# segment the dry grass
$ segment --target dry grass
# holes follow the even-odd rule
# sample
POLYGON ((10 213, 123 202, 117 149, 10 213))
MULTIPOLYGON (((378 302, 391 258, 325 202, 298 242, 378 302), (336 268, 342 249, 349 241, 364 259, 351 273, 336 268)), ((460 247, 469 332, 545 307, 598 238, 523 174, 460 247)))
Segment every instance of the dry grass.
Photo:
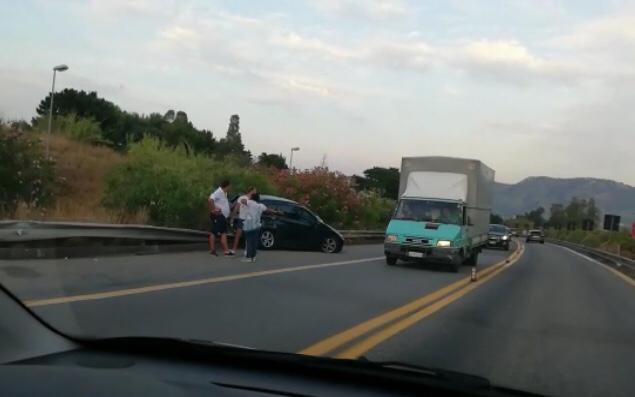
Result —
POLYGON ((627 248, 625 248, 615 243, 610 243, 606 242, 602 244, 601 244, 599 248, 600 249, 610 253, 617 254, 628 258, 635 259, 635 252, 633 252, 627 248))
POLYGON ((71 140, 65 136, 53 135, 51 141, 51 154, 56 164, 56 174, 58 178, 60 190, 55 203, 46 209, 32 209, 22 205, 16 213, 16 219, 23 219, 57 221, 101 222, 108 223, 146 223, 146 216, 141 214, 124 220, 102 207, 101 202, 105 186, 105 178, 111 169, 124 161, 124 156, 108 148, 95 146, 71 140))

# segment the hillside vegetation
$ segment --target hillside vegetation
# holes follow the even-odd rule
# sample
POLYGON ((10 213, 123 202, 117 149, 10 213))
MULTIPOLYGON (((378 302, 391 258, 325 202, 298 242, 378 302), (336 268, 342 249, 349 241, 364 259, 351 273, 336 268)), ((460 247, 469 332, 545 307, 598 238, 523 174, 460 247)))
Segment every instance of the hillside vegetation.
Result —
POLYGON ((621 215, 625 224, 635 220, 635 187, 622 183, 610 180, 590 178, 562 178, 540 177, 529 177, 515 184, 505 184, 497 183, 495 189, 494 211, 505 217, 509 217, 542 207, 548 210, 552 204, 569 202, 573 198, 594 198, 597 205, 603 212, 621 215))
MULTIPOLYGON (((233 196, 254 185, 261 193, 278 194, 302 203, 320 215, 327 222, 339 228, 381 228, 385 226, 395 203, 373 191, 356 191, 350 185, 349 178, 340 173, 323 168, 292 172, 258 163, 245 165, 240 157, 217 158, 195 153, 183 146, 173 147, 154 137, 144 137, 141 141, 130 144, 125 151, 111 149, 98 140, 84 139, 87 135, 56 129, 50 140, 50 161, 43 161, 44 143, 47 137, 36 131, 19 131, 0 125, 0 148, 11 161, 0 164, 0 177, 3 188, 0 192, 1 216, 5 219, 145 224, 202 229, 207 228, 207 197, 222 179, 231 179, 233 196)), ((84 129, 86 123, 71 123, 84 129)), ((270 160, 272 156, 261 156, 270 160)))
MULTIPOLYGON (((124 162, 124 155, 104 146, 95 146, 77 141, 63 135, 53 135, 50 144, 50 152, 54 165, 57 186, 55 200, 50 206, 40 207, 34 207, 21 203, 15 215, 15 219, 99 222, 107 223, 117 221, 117 216, 103 207, 102 200, 105 187, 105 179, 114 167, 124 162)), ((138 215, 129 217, 126 221, 142 223, 146 220, 141 211, 138 215)))

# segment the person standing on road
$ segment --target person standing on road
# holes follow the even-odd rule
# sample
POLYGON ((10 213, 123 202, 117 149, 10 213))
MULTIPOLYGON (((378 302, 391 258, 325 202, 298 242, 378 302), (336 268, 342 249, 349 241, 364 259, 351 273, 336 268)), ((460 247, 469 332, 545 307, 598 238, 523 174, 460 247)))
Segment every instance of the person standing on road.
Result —
POLYGON ((227 193, 230 188, 230 180, 223 180, 220 185, 210 196, 208 200, 209 211, 210 213, 211 232, 209 236, 209 244, 210 254, 217 256, 216 247, 216 237, 220 237, 221 245, 224 251, 224 256, 232 256, 235 254, 228 249, 227 238, 227 220, 230 215, 230 208, 227 193))
POLYGON ((245 233, 246 257, 241 260, 244 262, 255 262, 257 250, 259 242, 261 222, 261 217, 263 212, 274 213, 281 214, 277 211, 268 209, 264 204, 260 203, 260 196, 258 192, 253 192, 248 199, 244 198, 241 200, 241 204, 245 206, 247 210, 244 222, 243 229, 245 233))
MULTIPOLYGON (((253 194, 256 193, 255 187, 249 187, 246 192, 246 194, 241 196, 237 199, 232 213, 233 221, 234 235, 233 248, 232 252, 236 252, 241 236, 243 233, 243 227, 244 221, 247 216, 248 209, 246 205, 241 203, 250 199, 253 194)), ((246 254, 246 248, 245 250, 245 256, 246 254)))

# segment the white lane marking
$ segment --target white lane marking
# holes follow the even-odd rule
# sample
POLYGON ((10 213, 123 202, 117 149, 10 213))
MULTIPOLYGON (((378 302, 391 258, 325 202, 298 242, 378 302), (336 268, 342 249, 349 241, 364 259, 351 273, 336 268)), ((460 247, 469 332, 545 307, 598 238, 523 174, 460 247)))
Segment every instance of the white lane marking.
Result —
POLYGON ((378 257, 366 258, 319 264, 267 270, 223 276, 187 281, 153 285, 149 286, 94 293, 25 301, 24 304, 29 307, 43 306, 83 301, 104 299, 139 294, 154 292, 171 289, 182 288, 237 280, 251 278, 267 276, 275 274, 308 270, 374 261, 385 258, 379 255, 378 257))
POLYGON ((602 266, 606 267, 606 265, 590 257, 575 251, 567 247, 561 246, 558 247, 565 249, 571 253, 583 258, 587 260, 602 266))
POLYGON ((634 287, 635 287, 635 280, 622 273, 611 267, 599 261, 588 256, 575 251, 567 247, 559 246, 559 247, 564 249, 576 255, 585 259, 601 266, 605 269, 609 271, 617 276, 627 283, 634 287))

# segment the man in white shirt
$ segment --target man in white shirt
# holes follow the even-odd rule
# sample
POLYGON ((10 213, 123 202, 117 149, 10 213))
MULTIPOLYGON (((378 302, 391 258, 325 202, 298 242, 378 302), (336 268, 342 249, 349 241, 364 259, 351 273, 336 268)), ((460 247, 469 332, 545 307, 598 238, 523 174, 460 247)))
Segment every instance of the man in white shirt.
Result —
POLYGON ((261 222, 261 217, 264 211, 265 212, 277 214, 281 214, 281 212, 272 209, 268 209, 265 205, 260 203, 260 193, 254 192, 246 198, 241 198, 240 203, 246 207, 246 215, 244 223, 246 254, 245 258, 241 261, 246 262, 255 262, 259 242, 261 222))
POLYGON ((249 187, 245 195, 240 196, 236 201, 232 214, 233 220, 234 235, 233 248, 232 252, 236 252, 241 237, 243 233, 243 223, 247 216, 248 209, 246 205, 241 203, 244 201, 247 201, 256 191, 255 187, 249 187))
POLYGON ((224 251, 224 256, 232 256, 235 254, 228 249, 227 238, 227 220, 230 215, 230 208, 229 201, 227 197, 227 193, 230 188, 230 184, 229 180, 224 180, 216 190, 209 196, 208 203, 210 214, 211 229, 210 227, 209 244, 210 254, 217 256, 216 247, 216 237, 220 237, 221 245, 224 251))

